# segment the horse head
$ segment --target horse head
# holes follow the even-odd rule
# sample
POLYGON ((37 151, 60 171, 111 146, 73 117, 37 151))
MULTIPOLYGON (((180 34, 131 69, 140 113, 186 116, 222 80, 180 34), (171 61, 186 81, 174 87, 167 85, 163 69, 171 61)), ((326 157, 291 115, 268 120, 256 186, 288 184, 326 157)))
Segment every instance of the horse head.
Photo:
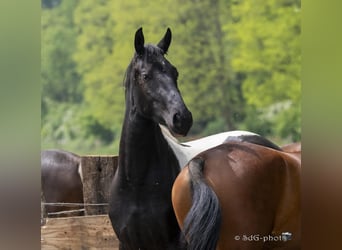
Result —
POLYGON ((177 85, 178 71, 165 57, 170 44, 172 35, 169 27, 164 36, 156 46, 150 44, 144 45, 145 41, 142 28, 136 31, 134 42, 135 53, 125 79, 130 82, 126 86, 126 92, 128 89, 129 100, 134 107, 135 112, 145 118, 150 119, 159 124, 166 125, 173 135, 178 135, 185 136, 188 132, 192 125, 192 114, 185 105, 177 85))

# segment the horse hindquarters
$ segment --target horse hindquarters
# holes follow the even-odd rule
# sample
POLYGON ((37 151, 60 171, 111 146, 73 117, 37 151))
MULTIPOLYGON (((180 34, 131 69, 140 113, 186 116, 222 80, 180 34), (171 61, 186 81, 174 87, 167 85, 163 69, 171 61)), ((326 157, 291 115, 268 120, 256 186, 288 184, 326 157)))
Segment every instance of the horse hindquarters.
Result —
POLYGON ((177 220, 183 232, 184 241, 188 243, 187 249, 192 250, 198 249, 215 250, 218 241, 221 223, 221 212, 218 198, 213 190, 206 183, 203 177, 203 173, 204 161, 200 158, 194 158, 184 170, 180 174, 177 178, 173 186, 172 193, 172 200, 177 220))
MULTIPOLYGON (((203 222, 196 223, 196 219, 190 219, 195 210, 199 219, 206 213, 206 206, 197 209, 194 204, 204 202, 212 203, 214 207, 210 209, 216 213, 215 206, 217 199, 213 198, 214 194, 219 198, 222 217, 220 229, 215 222, 212 231, 220 234, 216 249, 294 249, 300 245, 300 194, 300 160, 283 152, 248 143, 227 143, 202 153, 187 166, 181 171, 174 184, 172 192, 172 200, 178 223, 185 233, 186 240, 191 244, 191 230, 207 230, 205 229, 187 229, 187 227, 207 227, 203 222), (245 240, 246 237, 279 236, 286 232, 292 233, 291 241, 281 241, 245 240), (211 184, 212 191, 205 183, 211 184), (208 197, 213 200, 208 202, 208 197), (197 194, 197 190, 201 195, 197 194)), ((196 241, 203 242, 206 236, 196 232, 194 237, 199 236, 196 241)), ((205 247, 198 247, 197 250, 202 250, 210 249, 205 247)))

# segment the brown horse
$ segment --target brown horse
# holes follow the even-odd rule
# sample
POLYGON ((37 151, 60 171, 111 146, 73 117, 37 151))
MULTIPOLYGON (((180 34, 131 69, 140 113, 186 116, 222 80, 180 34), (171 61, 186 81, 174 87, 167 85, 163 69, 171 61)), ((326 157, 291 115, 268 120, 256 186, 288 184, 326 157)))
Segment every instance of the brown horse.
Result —
MULTIPOLYGON (((59 150, 45 150, 41 152, 41 186, 45 199, 45 203, 83 203, 83 188, 81 172, 81 157, 70 152, 59 150)), ((46 212, 49 217, 54 217, 79 216, 84 214, 84 211, 79 211, 67 213, 62 213, 58 214, 58 212, 82 209, 84 206, 62 206, 46 205, 46 212)))
POLYGON ((218 249, 300 249, 300 175, 301 159, 298 155, 246 142, 228 142, 201 153, 191 160, 181 172, 174 183, 172 191, 172 201, 177 220, 182 230, 189 249, 203 250, 218 249))

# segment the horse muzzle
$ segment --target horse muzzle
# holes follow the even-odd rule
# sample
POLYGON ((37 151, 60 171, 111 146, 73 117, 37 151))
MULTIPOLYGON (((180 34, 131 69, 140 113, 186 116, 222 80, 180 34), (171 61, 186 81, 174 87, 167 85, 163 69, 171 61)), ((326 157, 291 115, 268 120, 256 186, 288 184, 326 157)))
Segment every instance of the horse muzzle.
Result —
POLYGON ((191 112, 186 108, 185 108, 181 111, 177 111, 172 113, 170 118, 170 124, 167 124, 171 133, 175 136, 186 136, 190 129, 192 125, 193 121, 191 112))

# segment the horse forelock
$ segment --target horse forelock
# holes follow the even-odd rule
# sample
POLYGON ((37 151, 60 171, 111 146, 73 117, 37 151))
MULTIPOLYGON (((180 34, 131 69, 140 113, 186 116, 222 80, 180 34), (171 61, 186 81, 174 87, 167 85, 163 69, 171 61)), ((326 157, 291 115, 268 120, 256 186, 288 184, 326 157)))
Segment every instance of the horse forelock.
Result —
POLYGON ((126 90, 127 91, 131 85, 131 84, 135 79, 135 70, 140 68, 142 64, 153 63, 159 61, 158 59, 163 58, 164 58, 162 49, 157 46, 151 44, 147 44, 144 48, 145 48, 145 52, 141 55, 138 55, 136 52, 126 70, 124 78, 123 84, 126 90))
POLYGON ((151 44, 147 44, 146 46, 145 44, 145 51, 143 55, 145 60, 147 60, 151 59, 151 56, 163 56, 164 53, 162 49, 157 46, 151 44))

